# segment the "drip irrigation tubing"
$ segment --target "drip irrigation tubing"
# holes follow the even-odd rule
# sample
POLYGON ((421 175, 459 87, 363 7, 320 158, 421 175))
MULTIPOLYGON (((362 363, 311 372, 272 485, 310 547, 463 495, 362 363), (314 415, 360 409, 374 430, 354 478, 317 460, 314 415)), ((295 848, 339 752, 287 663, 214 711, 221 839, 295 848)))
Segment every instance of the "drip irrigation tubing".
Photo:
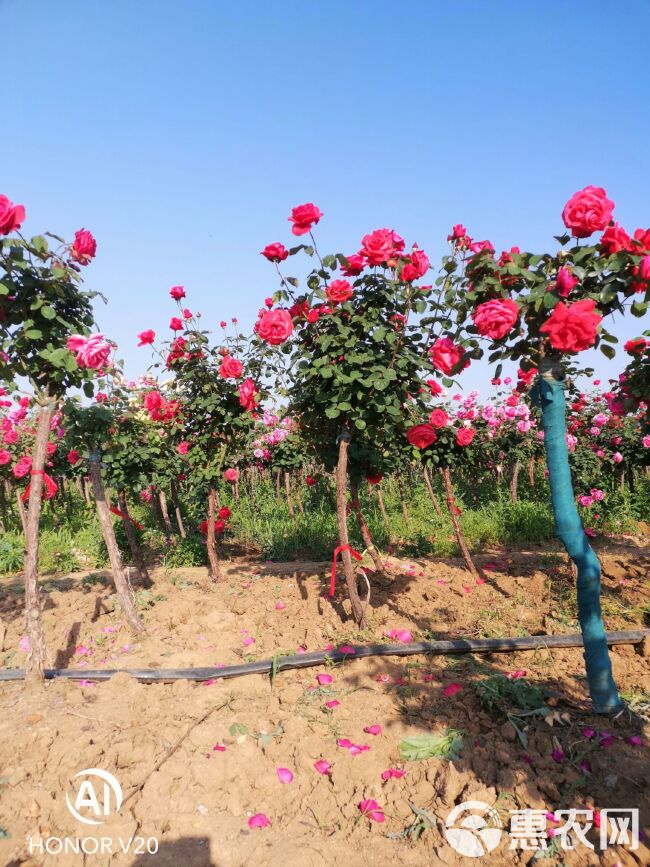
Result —
MULTIPOLYGON (((355 659, 382 656, 404 656, 422 654, 434 656, 468 653, 481 653, 530 651, 553 648, 583 647, 582 636, 578 633, 562 635, 542 635, 526 637, 478 639, 460 639, 401 644, 344 645, 337 649, 276 657, 251 663, 231 666, 181 669, 45 669, 44 676, 46 680, 57 679, 96 681, 108 681, 114 674, 125 673, 141 682, 152 683, 185 680, 203 681, 236 677, 252 674, 275 674, 281 671, 305 668, 355 659)), ((638 644, 650 636, 650 629, 615 631, 606 633, 608 645, 629 644, 638 644)), ((25 678, 25 669, 0 669, 0 681, 19 681, 25 678)))

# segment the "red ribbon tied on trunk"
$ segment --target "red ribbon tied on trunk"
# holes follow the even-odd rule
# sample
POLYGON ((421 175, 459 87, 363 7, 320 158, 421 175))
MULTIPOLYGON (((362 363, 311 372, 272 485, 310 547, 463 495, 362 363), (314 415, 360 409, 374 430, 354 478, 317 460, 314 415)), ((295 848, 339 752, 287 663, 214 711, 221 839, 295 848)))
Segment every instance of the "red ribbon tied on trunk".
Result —
POLYGON ((362 555, 351 547, 350 545, 341 545, 334 549, 330 583, 329 596, 333 597, 335 592, 336 572, 337 559, 339 554, 347 550, 353 558, 358 561, 362 561, 362 555))
MULTIPOLYGON (((45 488, 43 494, 45 499, 48 500, 52 498, 58 491, 58 487, 56 483, 45 471, 41 470, 42 471, 31 471, 30 476, 43 475, 44 486, 45 488)), ((29 498, 31 487, 31 481, 27 487, 21 498, 23 502, 26 502, 29 498)))
POLYGON ((109 507, 110 512, 124 520, 128 521, 136 527, 140 531, 144 530, 144 527, 130 516, 116 508, 117 507, 109 507))

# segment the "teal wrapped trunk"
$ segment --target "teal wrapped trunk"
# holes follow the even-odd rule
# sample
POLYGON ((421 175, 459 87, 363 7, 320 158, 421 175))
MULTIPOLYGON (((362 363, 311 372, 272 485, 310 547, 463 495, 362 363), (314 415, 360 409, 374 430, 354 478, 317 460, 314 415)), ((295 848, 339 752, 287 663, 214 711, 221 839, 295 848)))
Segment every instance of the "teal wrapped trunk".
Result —
POLYGON ((540 374, 535 389, 535 400, 541 408, 542 423, 556 533, 577 569, 577 599, 579 620, 584 643, 584 655, 590 693, 596 713, 606 713, 617 709, 622 706, 613 677, 600 605, 601 569, 599 561, 589 543, 576 507, 568 456, 566 437, 566 408, 564 378, 559 362, 545 358, 540 366, 540 374))

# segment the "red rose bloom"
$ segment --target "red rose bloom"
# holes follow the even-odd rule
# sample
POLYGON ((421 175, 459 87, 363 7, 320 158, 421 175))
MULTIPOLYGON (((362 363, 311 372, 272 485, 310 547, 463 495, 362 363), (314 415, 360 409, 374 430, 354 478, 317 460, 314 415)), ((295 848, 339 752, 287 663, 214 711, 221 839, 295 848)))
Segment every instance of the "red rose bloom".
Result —
POLYGON ((230 483, 234 483, 238 480, 239 472, 237 468, 228 468, 224 473, 224 479, 230 483))
POLYGON ((221 378, 226 379, 231 378, 238 379, 242 376, 243 370, 243 366, 242 362, 228 355, 225 355, 219 369, 219 374, 221 378))
POLYGON ((571 271, 563 266, 559 268, 556 279, 556 287, 558 294, 562 297, 567 297, 575 286, 579 283, 578 279, 574 277, 571 271))
POLYGON ((338 279, 331 282, 326 290, 327 301, 332 304, 344 303, 353 297, 354 291, 347 280, 338 279))
POLYGON ((342 266, 342 272, 345 277, 351 277, 358 276, 365 269, 365 259, 361 253, 357 253, 346 257, 348 262, 348 266, 342 266))
POLYGON ((25 219, 25 208, 21 205, 14 205, 5 195, 0 195, 0 235, 7 235, 14 230, 19 229, 22 223, 25 219))
POLYGON ((186 294, 183 286, 175 286, 170 289, 170 296, 175 300, 180 300, 186 297, 186 294))
POLYGON ((633 339, 626 342, 623 347, 626 352, 633 355, 643 353, 649 341, 644 338, 636 338, 638 339, 633 339))
POLYGON ((71 257, 76 261, 83 265, 87 265, 96 255, 96 241, 90 232, 82 228, 75 233, 75 238, 70 250, 71 257))
POLYGON ((449 417, 445 411, 439 408, 432 411, 429 417, 429 423, 435 428, 441 428, 447 426, 449 422, 449 417))
POLYGON ((473 440, 476 432, 475 429, 471 428, 462 427, 457 431, 456 438, 456 443, 460 446, 466 446, 470 444, 473 440))
POLYGON ((429 388, 430 392, 432 396, 439 396, 442 392, 442 387, 433 379, 427 379, 426 384, 429 388))
POLYGON ((305 484, 309 487, 315 486, 317 483, 317 479, 309 475, 307 475, 305 479, 305 484))
POLYGON ((367 482, 372 485, 379 484, 383 478, 383 474, 377 471, 372 470, 367 473, 365 477, 367 482))
POLYGON ((437 339, 431 347, 429 353, 431 360, 435 367, 448 376, 454 368, 459 364, 464 355, 464 350, 458 346, 448 337, 443 337, 437 339))
POLYGON ((139 342, 137 345, 140 347, 147 345, 153 344, 155 337, 155 333, 153 330, 149 329, 138 334, 139 342))
POLYGON ((494 299, 478 305, 473 314, 473 321, 480 334, 493 340, 501 339, 511 332, 519 316, 519 307, 512 299, 494 299))
POLYGON ((590 185, 573 195, 563 209, 562 216, 565 226, 571 230, 573 237, 580 238, 587 238, 596 231, 606 228, 612 217, 614 203, 608 199, 604 189, 590 185))
POLYGON ((624 229, 616 222, 612 226, 608 226, 602 236, 600 241, 600 245, 603 252, 610 255, 621 251, 630 250, 632 245, 630 237, 624 229))
POLYGON ((309 304, 306 300, 301 302, 295 302, 289 309, 289 313, 293 319, 299 319, 306 318, 309 312, 309 304))
POLYGON ((272 262, 278 262, 286 260, 289 254, 284 245, 278 242, 267 245, 260 253, 268 260, 272 262))
POLYGON ((256 394, 257 394, 253 380, 249 377, 240 385, 239 392, 239 397, 240 405, 247 411, 253 410, 257 404, 256 394))
POLYGON ((319 208, 312 203, 308 203, 294 207, 288 220, 293 223, 292 230, 293 234, 297 236, 303 235, 309 232, 313 224, 317 224, 323 215, 319 208))
POLYGON ((639 228, 634 231, 634 239, 641 248, 641 252, 650 252, 650 229, 645 229, 639 228))
POLYGON ((465 237, 467 233, 465 227, 461 224, 457 224, 453 226, 452 233, 448 237, 448 241, 455 241, 465 237))
POLYGON ((229 507, 221 507, 218 512, 218 518, 223 521, 228 520, 231 516, 232 513, 229 507))
POLYGON ((70 465, 73 466, 80 460, 80 453, 76 450, 73 449, 68 452, 67 456, 67 460, 70 465))
POLYGON ((181 319, 177 317, 172 317, 170 321, 169 327, 174 331, 178 331, 183 329, 183 323, 181 319))
POLYGON ((418 279, 424 275, 430 266, 429 260, 425 253, 414 245, 411 253, 406 264, 402 268, 400 276, 403 281, 407 282, 411 282, 418 279))
POLYGON ((407 439, 413 446, 419 449, 424 449, 437 441, 437 433, 433 426, 429 424, 421 424, 410 428, 407 432, 407 439))
POLYGON ((363 237, 361 250, 359 251, 370 265, 380 265, 397 256, 404 250, 405 242, 395 231, 386 228, 378 229, 363 237))
POLYGON ((278 309, 271 311, 264 311, 256 323, 255 330, 260 338, 271 345, 279 345, 285 342, 289 337, 293 331, 293 323, 291 315, 288 310, 282 309, 278 309))
POLYGON ((584 350, 594 345, 598 326, 602 319, 601 315, 595 312, 595 301, 591 299, 584 299, 569 305, 559 302, 546 322, 541 328, 539 332, 546 334, 552 347, 562 352, 576 352, 584 350))

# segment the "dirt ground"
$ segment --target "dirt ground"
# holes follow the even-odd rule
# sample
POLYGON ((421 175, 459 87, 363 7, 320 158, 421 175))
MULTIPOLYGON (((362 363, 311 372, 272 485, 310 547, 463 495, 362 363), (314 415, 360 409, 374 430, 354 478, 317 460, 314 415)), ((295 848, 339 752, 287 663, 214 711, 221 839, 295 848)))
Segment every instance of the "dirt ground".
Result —
MULTIPOLYGON (((611 720, 589 713, 581 649, 444 657, 412 656, 350 660, 340 665, 200 683, 142 684, 122 673, 103 683, 53 681, 32 692, 18 682, 0 685, 0 863, 4 865, 216 865, 220 867, 318 865, 382 865, 531 864, 535 848, 512 850, 505 830, 496 849, 484 858, 463 858, 445 840, 444 821, 455 804, 475 799, 496 807, 507 830, 514 809, 546 810, 545 829, 556 827, 550 814, 560 809, 640 808, 641 842, 636 852, 617 844, 599 853, 578 842, 574 850, 535 860, 536 864, 650 865, 649 723, 650 639, 640 646, 620 646, 612 650, 615 678, 633 708, 611 720), (485 709, 473 684, 491 674, 521 672, 549 692, 552 717, 527 716, 524 746, 502 708, 485 709), (87 767, 108 770, 120 782, 125 799, 119 811, 98 827, 79 823, 66 805, 66 792, 74 799, 74 775, 87 767), (460 759, 403 760, 398 749, 403 737, 441 732, 448 727, 463 731, 460 759), (108 838, 114 853, 86 854, 39 852, 48 839, 108 838), (360 814, 360 801, 374 799, 386 818, 380 823, 360 814), (132 838, 157 839, 157 854, 138 853, 142 845, 132 838), (249 828, 249 818, 264 813, 271 825, 249 828), (292 782, 280 782, 278 767, 292 772, 292 782), (314 768, 322 759, 331 765, 325 774, 314 768), (381 779, 389 768, 406 773, 381 779)), ((389 558, 390 572, 382 581, 373 576, 369 627, 360 635, 347 619, 342 582, 332 604, 326 597, 329 563, 265 563, 243 558, 230 561, 223 584, 211 585, 204 569, 155 569, 151 588, 137 591, 147 634, 134 640, 113 608, 108 574, 57 576, 44 581, 47 641, 52 665, 79 668, 180 668, 234 663, 352 643, 391 640, 386 633, 408 629, 414 640, 576 632, 573 582, 563 555, 540 548, 523 551, 489 551, 478 557, 486 578, 475 582, 456 560, 389 558)), ((648 539, 610 539, 603 548, 605 620, 608 629, 647 628, 648 539)), ((0 662, 4 668, 23 666, 25 650, 19 575, 0 581, 0 662)))

